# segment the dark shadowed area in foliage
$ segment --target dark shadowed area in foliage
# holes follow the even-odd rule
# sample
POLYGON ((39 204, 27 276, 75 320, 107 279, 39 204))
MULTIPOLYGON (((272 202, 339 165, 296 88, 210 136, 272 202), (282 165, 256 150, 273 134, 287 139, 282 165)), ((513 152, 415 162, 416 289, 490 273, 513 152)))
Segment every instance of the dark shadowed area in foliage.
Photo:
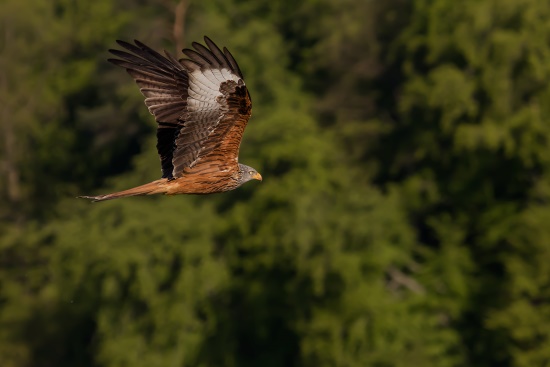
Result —
POLYGON ((0 361, 2 367, 308 366, 439 367, 464 366, 517 367, 548 366, 550 359, 550 71, 550 3, 537 0, 467 0, 403 1, 322 0, 290 1, 137 1, 3 0, 0 4, 0 361), (116 39, 139 40, 159 51, 201 40, 205 34, 236 56, 254 102, 239 161, 258 169, 265 181, 248 183, 233 192, 208 196, 142 197, 92 204, 73 197, 121 190, 160 178, 162 172, 156 150, 155 123, 131 77, 105 60, 116 39))

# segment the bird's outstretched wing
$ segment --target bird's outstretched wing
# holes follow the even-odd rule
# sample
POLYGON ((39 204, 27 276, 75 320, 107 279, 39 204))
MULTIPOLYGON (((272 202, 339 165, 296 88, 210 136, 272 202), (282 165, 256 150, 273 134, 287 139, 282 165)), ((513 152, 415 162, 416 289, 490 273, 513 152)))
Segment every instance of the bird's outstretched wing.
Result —
POLYGON ((209 38, 205 37, 206 46, 193 42, 193 49, 184 49, 183 53, 189 58, 178 60, 167 52, 163 56, 135 39, 135 45, 122 41, 116 42, 128 51, 108 50, 120 59, 109 59, 110 62, 125 68, 135 80, 145 98, 145 103, 158 122, 157 137, 157 149, 160 156, 163 176, 167 178, 178 177, 191 170, 212 169, 222 170, 236 169, 239 148, 243 133, 251 113, 251 100, 240 70, 234 58, 226 48, 220 50, 209 38))

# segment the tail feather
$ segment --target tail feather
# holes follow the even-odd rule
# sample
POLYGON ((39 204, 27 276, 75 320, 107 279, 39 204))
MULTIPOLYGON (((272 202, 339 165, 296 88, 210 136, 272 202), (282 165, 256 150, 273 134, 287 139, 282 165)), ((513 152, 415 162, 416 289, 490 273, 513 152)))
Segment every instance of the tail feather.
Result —
POLYGON ((103 195, 93 196, 78 196, 78 198, 90 199, 92 202, 96 202, 103 201, 132 196, 149 195, 166 193, 166 189, 164 183, 168 180, 164 179, 160 179, 140 186, 118 192, 103 195))

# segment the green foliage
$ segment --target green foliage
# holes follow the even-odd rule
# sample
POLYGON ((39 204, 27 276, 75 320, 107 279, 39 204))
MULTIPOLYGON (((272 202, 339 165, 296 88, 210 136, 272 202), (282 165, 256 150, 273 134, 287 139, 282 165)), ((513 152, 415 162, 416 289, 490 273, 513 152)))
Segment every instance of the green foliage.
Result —
POLYGON ((317 0, 268 2, 236 0, 189 2, 185 27, 185 44, 207 35, 231 50, 242 68, 254 102, 253 115, 244 137, 240 161, 259 169, 265 182, 249 183, 233 192, 211 196, 147 197, 92 204, 71 198, 76 195, 123 189, 158 178, 160 170, 155 148, 154 125, 131 78, 105 61, 115 39, 141 39, 157 48, 173 49, 171 1, 147 5, 137 0, 88 2, 6 0, 0 4, 0 219, 0 365, 5 366, 378 366, 546 366, 550 358, 550 285, 549 128, 550 25, 550 5, 536 0, 466 1, 458 7, 451 0, 370 2, 317 0))
MULTIPOLYGON (((431 181, 436 193, 433 200, 421 201, 418 210, 424 213, 426 226, 433 232, 427 243, 442 245, 449 239, 448 228, 459 227, 464 238, 455 245, 466 246, 467 263, 473 273, 464 279, 465 284, 477 282, 477 286, 470 286, 470 302, 455 319, 465 337, 477 339, 478 349, 470 350, 470 357, 477 364, 497 363, 524 366, 542 365, 550 359, 549 333, 535 330, 550 330, 546 326, 547 312, 537 299, 548 297, 544 290, 548 282, 535 274, 547 274, 546 265, 535 266, 531 257, 544 258, 547 252, 545 224, 534 225, 524 220, 533 210, 542 211, 537 187, 547 181, 549 126, 546 122, 550 116, 544 101, 549 92, 550 59, 541 48, 541 41, 550 37, 550 29, 542 19, 550 10, 547 4, 525 1, 469 3, 459 10, 442 0, 435 4, 418 2, 416 11, 425 18, 418 17, 402 40, 411 54, 423 53, 424 58, 403 66, 408 77, 398 104, 401 120, 414 131, 419 141, 409 140, 414 157, 407 163, 409 173, 412 164, 419 172, 408 176, 407 180, 431 181), (537 284, 538 291, 531 295, 514 287, 515 279, 524 277, 519 267, 522 263, 533 272, 530 284, 537 284), (532 314, 524 322, 513 317, 520 303, 524 315, 532 314), (538 234, 526 240, 522 235, 528 228, 538 234), (518 329, 530 329, 532 324, 539 325, 531 332, 517 333, 518 329), (530 256, 526 258, 519 254, 528 248, 530 256), (471 315, 478 320, 472 323, 471 315), (447 217, 447 223, 440 220, 447 217)), ((398 172, 403 172, 398 162, 393 168, 398 172)))
MULTIPOLYGON (((549 91, 548 24, 544 19, 550 10, 548 4, 532 1, 467 1, 459 7, 449 1, 416 1, 403 28, 390 36, 391 44, 381 44, 388 19, 364 26, 368 29, 375 28, 370 56, 375 72, 359 75, 362 85, 381 87, 371 90, 362 88, 365 107, 353 115, 334 114, 329 121, 337 126, 347 124, 350 118, 357 119, 362 127, 342 131, 344 140, 353 143, 348 149, 351 154, 361 160, 377 157, 371 167, 376 168, 376 182, 399 193, 422 246, 418 249, 424 273, 422 281, 431 295, 427 303, 443 314, 449 325, 458 331, 465 347, 457 350, 468 365, 522 366, 545 365, 550 358, 546 305, 543 299, 547 299, 547 267, 534 259, 548 260, 546 226, 542 221, 532 222, 534 211, 540 219, 546 217, 548 155, 549 117, 545 101, 549 91), (373 142, 368 145, 358 145, 360 140, 373 142)), ((337 85, 337 95, 355 92, 356 85, 337 85)), ((342 101, 350 109, 357 106, 354 100, 342 101)), ((391 16, 392 25, 400 20, 391 16)), ((355 36, 348 43, 361 41, 355 36)), ((332 91, 327 91, 326 96, 332 99, 332 91)), ((339 42, 334 48, 343 48, 339 42)))

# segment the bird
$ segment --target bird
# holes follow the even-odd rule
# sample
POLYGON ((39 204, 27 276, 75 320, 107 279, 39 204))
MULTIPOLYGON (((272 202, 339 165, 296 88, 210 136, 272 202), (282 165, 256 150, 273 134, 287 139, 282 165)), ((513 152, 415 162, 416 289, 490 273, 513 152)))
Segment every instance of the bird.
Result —
POLYGON ((262 180, 262 176, 253 168, 238 162, 239 150, 243 134, 251 115, 252 101, 241 71, 233 56, 224 46, 223 51, 206 35, 203 44, 194 41, 191 48, 183 49, 184 58, 178 59, 166 50, 163 55, 137 40, 132 43, 119 40, 115 41, 124 50, 110 49, 110 53, 116 57, 107 60, 113 64, 123 68, 133 77, 145 99, 145 104, 157 123, 157 151, 160 158, 162 177, 149 183, 122 191, 98 196, 78 196, 96 202, 132 196, 160 194, 170 195, 185 194, 209 194, 230 191, 251 180, 262 180))

